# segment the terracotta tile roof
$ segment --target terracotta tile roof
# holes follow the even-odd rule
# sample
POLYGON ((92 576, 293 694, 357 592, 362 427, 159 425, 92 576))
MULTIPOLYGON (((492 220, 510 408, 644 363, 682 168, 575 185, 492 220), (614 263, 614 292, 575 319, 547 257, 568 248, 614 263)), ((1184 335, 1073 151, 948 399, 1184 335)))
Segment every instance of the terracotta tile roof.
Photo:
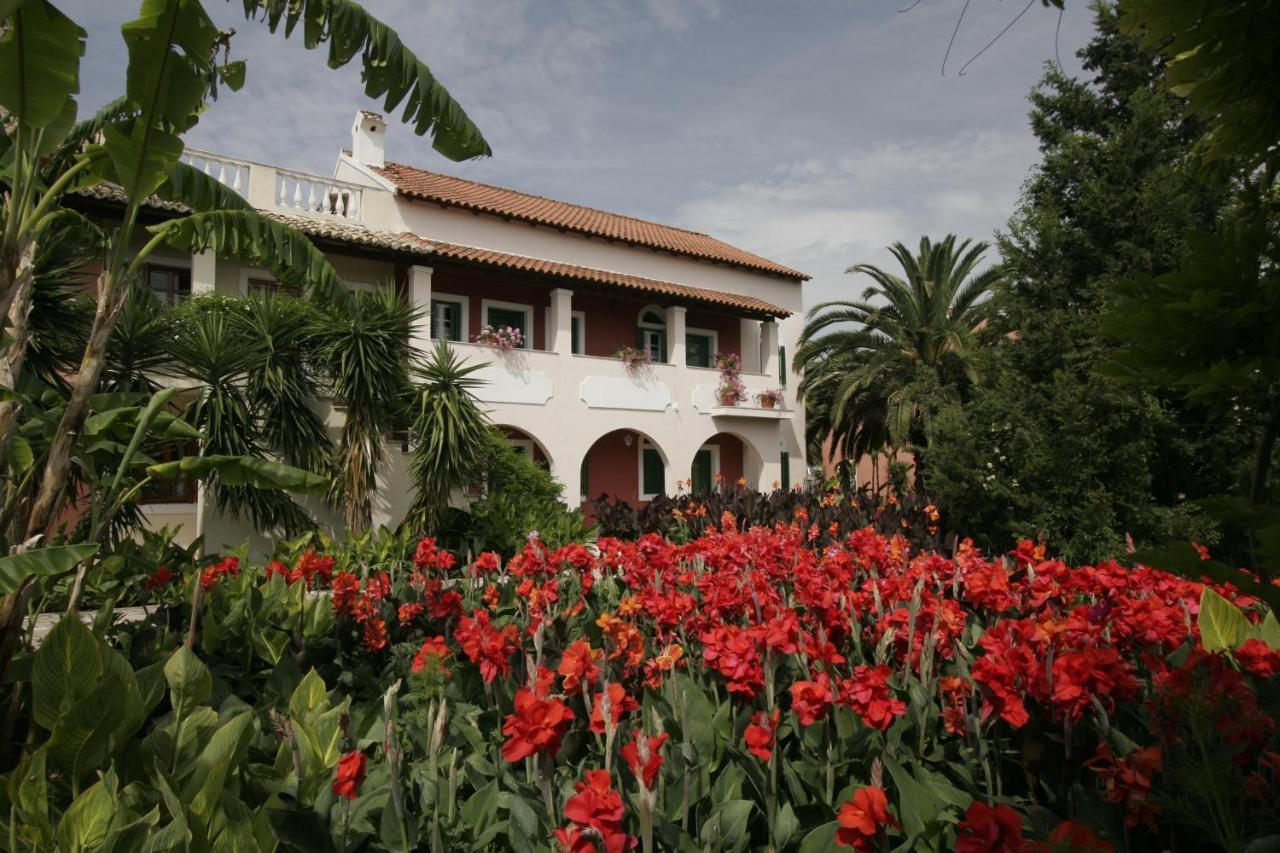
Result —
POLYGON ((723 242, 708 235, 596 209, 388 162, 385 166, 374 170, 396 186, 405 196, 620 241, 768 273, 801 281, 809 279, 808 275, 723 242))
POLYGON ((411 238, 433 248, 432 256, 579 281, 610 285, 650 294, 666 296, 777 317, 790 317, 790 311, 756 298, 611 271, 422 238, 406 233, 405 237, 411 238))
MULTIPOLYGON (((361 225, 329 219, 271 211, 259 211, 264 215, 293 227, 310 237, 343 244, 403 253, 427 260, 443 257, 451 260, 624 288, 630 290, 783 318, 791 314, 787 310, 757 298, 627 274, 451 243, 429 240, 410 233, 398 233, 373 229, 361 225)), ((118 186, 110 184, 100 184, 78 191, 78 195, 123 204, 126 198, 118 186)), ((184 205, 151 197, 147 203, 148 207, 175 213, 189 212, 184 205)))

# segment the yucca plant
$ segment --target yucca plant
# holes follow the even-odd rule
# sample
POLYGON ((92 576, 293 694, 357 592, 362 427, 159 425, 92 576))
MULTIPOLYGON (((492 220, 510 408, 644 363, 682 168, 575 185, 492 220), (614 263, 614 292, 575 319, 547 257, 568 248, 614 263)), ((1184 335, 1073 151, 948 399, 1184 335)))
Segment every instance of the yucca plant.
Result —
POLYGON ((445 342, 438 340, 429 360, 420 370, 411 408, 411 439, 413 443, 410 474, 415 491, 415 502, 405 524, 424 530, 448 507, 450 496, 471 483, 477 472, 477 460, 481 458, 491 427, 488 417, 474 393, 482 381, 473 375, 487 364, 481 363, 465 365, 445 342))
MULTIPOLYGON (((267 443, 250 395, 249 376, 263 365, 266 346, 263 341, 246 333, 241 300, 212 296, 195 299, 173 312, 174 334, 168 346, 173 372, 190 386, 183 418, 201 432, 200 455, 246 457, 268 461, 276 450, 267 443)), ((253 488, 239 483, 225 483, 216 472, 209 479, 205 487, 219 511, 248 516, 259 529, 280 528, 292 534, 314 524, 311 518, 285 491, 253 488)))
POLYGON ((387 460, 387 436, 401 424, 414 354, 410 341, 412 327, 422 315, 389 285, 373 291, 356 293, 349 309, 322 312, 312 327, 317 362, 335 402, 343 409, 345 418, 338 444, 330 501, 342 508, 346 525, 355 533, 363 532, 372 522, 372 499, 378 473, 387 460))

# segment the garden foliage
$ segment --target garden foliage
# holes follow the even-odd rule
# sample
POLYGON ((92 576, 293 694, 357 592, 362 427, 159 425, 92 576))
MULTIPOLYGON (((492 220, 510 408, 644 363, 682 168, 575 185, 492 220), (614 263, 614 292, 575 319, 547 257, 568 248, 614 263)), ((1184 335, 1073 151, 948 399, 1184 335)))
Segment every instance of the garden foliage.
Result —
POLYGON ((277 558, 259 568, 230 557, 145 582, 171 615, 128 628, 87 627, 65 618, 19 670, 33 697, 20 764, 5 777, 2 837, 24 850, 62 843, 67 849, 511 850, 833 850, 1243 849, 1246 842, 1277 830, 1280 625, 1239 592, 1111 562, 1071 568, 1026 541, 1006 558, 990 559, 965 540, 950 557, 868 529, 822 531, 800 510, 790 524, 740 530, 732 514, 683 545, 652 535, 550 549, 532 535, 512 560, 484 552, 467 565, 429 539, 380 561, 341 548, 324 557, 302 541, 280 544, 277 558))

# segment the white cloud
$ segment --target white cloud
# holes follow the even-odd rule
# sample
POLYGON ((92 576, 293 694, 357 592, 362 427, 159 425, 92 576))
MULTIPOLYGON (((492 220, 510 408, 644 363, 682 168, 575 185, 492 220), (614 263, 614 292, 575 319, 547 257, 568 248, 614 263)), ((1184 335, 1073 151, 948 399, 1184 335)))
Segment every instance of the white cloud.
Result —
POLYGON ((852 263, 893 263, 884 246, 898 240, 912 246, 921 235, 939 237, 948 232, 979 240, 989 239, 1008 217, 1027 169, 1035 160, 1035 145, 1025 134, 986 132, 957 136, 940 143, 890 143, 852 152, 834 161, 809 160, 776 164, 763 179, 707 188, 677 209, 677 221, 790 265, 814 276, 806 288, 806 303, 813 304, 864 286, 842 274, 852 263))

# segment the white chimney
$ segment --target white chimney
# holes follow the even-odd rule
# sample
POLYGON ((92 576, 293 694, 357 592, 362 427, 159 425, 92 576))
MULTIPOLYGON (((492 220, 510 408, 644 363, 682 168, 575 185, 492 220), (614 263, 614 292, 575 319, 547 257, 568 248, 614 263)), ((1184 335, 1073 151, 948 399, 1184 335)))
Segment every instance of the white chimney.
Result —
POLYGON ((370 167, 383 167, 385 160, 385 138, 387 123, 380 114, 364 110, 357 110, 352 129, 352 156, 355 161, 370 167))

